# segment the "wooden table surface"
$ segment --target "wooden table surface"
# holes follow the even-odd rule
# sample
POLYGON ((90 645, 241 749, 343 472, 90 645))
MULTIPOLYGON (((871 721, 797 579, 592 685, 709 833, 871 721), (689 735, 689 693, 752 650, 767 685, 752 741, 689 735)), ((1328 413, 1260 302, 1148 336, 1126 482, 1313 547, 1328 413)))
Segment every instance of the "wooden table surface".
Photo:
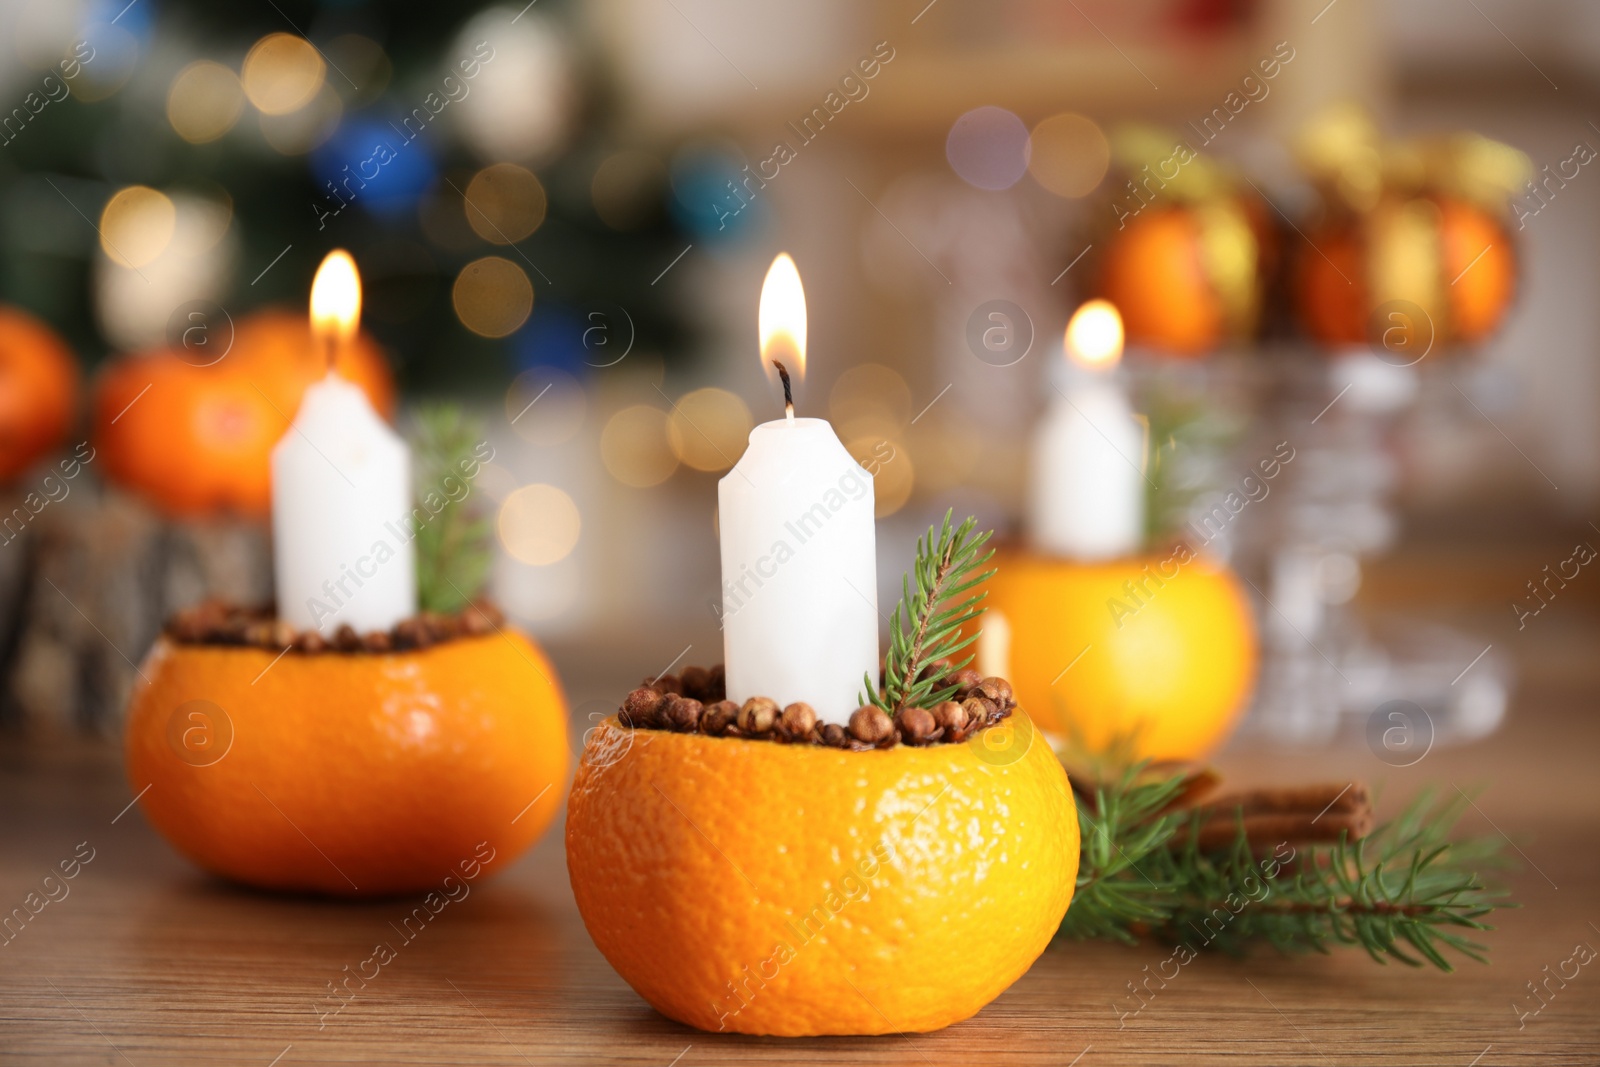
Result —
MULTIPOLYGON (((559 826, 503 877, 472 889, 337 1016, 318 1016, 329 983, 362 959, 412 903, 401 899, 356 904, 260 895, 207 878, 173 853, 144 822, 110 745, 0 741, 0 910, 9 911, 83 841, 94 853, 63 899, 49 904, 0 952, 0 1063, 129 1064, 536 1064, 873 1063, 1395 1065, 1600 1064, 1600 967, 1585 967, 1536 1015, 1519 1022, 1516 1007, 1531 1005, 1528 983, 1541 981, 1584 943, 1600 948, 1600 720, 1595 714, 1600 683, 1599 628, 1575 611, 1569 620, 1551 619, 1534 640, 1502 639, 1523 675, 1507 724, 1498 735, 1469 747, 1437 750, 1411 769, 1391 770, 1357 741, 1307 752, 1236 744, 1220 762, 1234 780, 1362 778, 1382 787, 1389 811, 1425 784, 1483 788, 1462 830, 1513 837, 1525 860, 1509 882, 1523 908, 1502 914, 1487 967, 1467 961, 1455 975, 1375 964, 1359 951, 1291 959, 1267 951, 1242 961, 1204 953, 1137 1016, 1121 1021, 1113 1003, 1165 950, 1057 942, 1011 990, 976 1018, 934 1034, 783 1041, 701 1033, 657 1016, 617 977, 590 944, 568 888, 559 826)), ((576 703, 619 691, 640 669, 617 678, 579 666, 568 675, 576 703)), ((563 671, 583 657, 555 649, 563 671)))

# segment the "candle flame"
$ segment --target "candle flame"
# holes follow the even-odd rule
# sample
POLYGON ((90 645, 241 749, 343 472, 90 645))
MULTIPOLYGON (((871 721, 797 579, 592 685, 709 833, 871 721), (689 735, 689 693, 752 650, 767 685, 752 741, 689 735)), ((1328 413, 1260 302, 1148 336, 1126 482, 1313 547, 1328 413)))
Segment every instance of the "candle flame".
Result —
POLYGON ((311 291, 310 306, 313 333, 320 344, 326 346, 330 369, 341 349, 354 338, 358 328, 362 303, 361 285, 355 262, 348 252, 338 248, 327 255, 316 273, 311 291))
POLYGON ((1124 340, 1124 331, 1121 317, 1114 304, 1102 299, 1094 299, 1083 304, 1073 315, 1066 328, 1064 345, 1067 359, 1089 369, 1110 368, 1118 362, 1122 355, 1124 340))
POLYGON ((758 329, 762 363, 771 373, 774 362, 782 363, 794 377, 803 379, 805 371, 807 336, 807 317, 804 292, 796 265, 788 253, 781 253, 775 258, 764 280, 758 310, 758 329))

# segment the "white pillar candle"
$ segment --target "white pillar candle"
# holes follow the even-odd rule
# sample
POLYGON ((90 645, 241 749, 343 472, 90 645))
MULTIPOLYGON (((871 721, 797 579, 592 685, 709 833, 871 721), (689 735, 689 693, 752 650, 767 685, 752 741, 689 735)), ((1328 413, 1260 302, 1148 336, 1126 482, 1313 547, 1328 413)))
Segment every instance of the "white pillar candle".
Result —
MULTIPOLYGON (((274 449, 271 458, 275 579, 279 617, 291 625, 329 635, 347 623, 359 632, 388 629, 416 612, 416 567, 409 523, 412 504, 410 449, 375 411, 362 390, 330 370, 326 379, 307 388, 292 425, 274 449)), ((344 252, 335 252, 325 260, 312 289, 313 329, 330 357, 353 336, 359 319, 360 292, 354 264, 344 252)))
POLYGON ((1053 388, 1049 407, 1035 434, 1030 482, 1028 532, 1035 550, 1089 562, 1137 553, 1143 543, 1145 503, 1144 491, 1145 431, 1114 371, 1122 349, 1122 327, 1114 307, 1104 301, 1089 301, 1072 317, 1064 343, 1068 371, 1053 388))
MULTIPOLYGON (((783 705, 801 700, 813 706, 820 722, 844 725, 865 695, 865 678, 877 683, 879 665, 873 481, 871 475, 853 459, 825 419, 795 418, 788 402, 785 419, 756 426, 745 454, 719 484, 719 525, 723 587, 723 628, 727 696, 736 702, 763 695, 783 705)), ((804 369, 804 295, 793 262, 785 255, 773 264, 762 291, 762 360, 804 369)))

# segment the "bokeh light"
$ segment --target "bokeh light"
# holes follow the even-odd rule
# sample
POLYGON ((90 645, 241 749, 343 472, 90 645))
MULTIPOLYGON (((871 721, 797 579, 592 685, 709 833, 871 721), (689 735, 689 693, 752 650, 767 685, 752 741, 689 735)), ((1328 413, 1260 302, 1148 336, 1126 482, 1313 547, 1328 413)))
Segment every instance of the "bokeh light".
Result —
POLYGON ((684 147, 674 157, 668 174, 673 195, 670 199, 671 215, 679 225, 697 239, 712 241, 729 241, 751 232, 759 226, 767 209, 763 198, 743 199, 734 190, 749 198, 744 186, 744 160, 731 145, 718 142, 711 144, 697 143, 684 147))
POLYGON ((118 191, 107 203, 102 212, 99 229, 103 251, 114 262, 126 267, 139 268, 155 260, 170 244, 176 228, 176 210, 171 200, 165 194, 146 186, 129 186, 118 191))
POLYGON ((272 33, 258 40, 244 59, 241 79, 244 90, 253 105, 264 114, 279 115, 294 111, 311 102, 324 84, 325 64, 315 48, 304 38, 290 33, 272 33))
POLYGON ((620 409, 609 419, 601 434, 601 458, 608 472, 622 484, 637 488, 647 488, 664 482, 676 469, 678 461, 670 446, 668 435, 668 415, 661 410, 647 405, 636 405, 620 409))
POLYGON ((1110 145, 1103 131, 1092 119, 1076 113, 1064 112, 1046 119, 1035 126, 1030 138, 1029 171, 1041 186, 1059 196, 1069 198, 1083 197, 1093 191, 1104 178, 1110 164, 1110 145))
POLYGON ((874 434, 850 439, 846 445, 847 450, 874 478, 875 517, 882 518, 893 514, 903 507, 910 497, 915 484, 915 474, 910 454, 903 444, 890 438, 874 434))
POLYGON ((503 257, 487 256, 470 263, 462 269, 453 286, 452 299, 457 316, 465 327, 481 336, 496 338, 507 336, 517 330, 527 319, 532 309, 534 296, 532 284, 520 266, 503 257))
POLYGON ((172 82, 167 99, 167 117, 175 132, 186 141, 197 144, 211 142, 223 136, 236 124, 244 106, 244 93, 238 77, 230 68, 208 60, 199 60, 186 66, 172 82))
POLYGON ((893 435, 903 431, 912 417, 912 399, 909 387, 902 376, 890 367, 866 362, 846 370, 836 381, 829 395, 829 417, 842 437, 847 440, 872 435, 893 435))
POLYGON ((972 420, 953 405, 947 395, 907 430, 907 442, 918 473, 918 484, 926 494, 939 494, 963 486, 976 468, 984 450, 983 436, 972 420))
POLYGON ((343 104, 338 94, 330 85, 324 84, 309 104, 285 114, 261 114, 260 122, 263 137, 272 148, 285 155, 301 155, 311 151, 326 142, 338 127, 343 113, 343 104))
POLYGON ((1004 190, 1015 184, 1027 170, 1029 157, 1029 135, 1026 125, 1013 113, 1000 107, 984 106, 968 112, 956 120, 947 136, 946 155, 951 166, 961 178, 976 187, 989 190, 1004 190))
POLYGON ((313 151, 311 158, 317 193, 327 210, 343 210, 339 205, 353 203, 359 210, 392 219, 415 211, 419 200, 437 182, 438 172, 426 136, 409 139, 386 121, 363 117, 363 113, 348 116, 325 143, 313 151))
POLYGON ((500 540, 509 554, 521 562, 537 566, 549 565, 567 557, 577 544, 582 526, 578 507, 567 493, 551 484, 533 484, 519 488, 508 495, 500 507, 497 524, 500 540))
POLYGON ((717 472, 731 468, 745 448, 752 425, 751 413, 741 397, 725 390, 708 387, 692 391, 680 399, 674 407, 668 423, 669 442, 675 455, 686 465, 697 470, 717 472))
POLYGON ((393 63, 377 41, 359 34, 344 34, 334 38, 323 47, 328 62, 340 76, 329 78, 329 82, 354 105, 366 104, 378 99, 389 85, 393 75, 393 63))
POLYGON ((586 395, 581 385, 571 374, 554 367, 540 366, 522 372, 514 378, 506 393, 505 410, 509 424, 522 439, 534 445, 551 446, 564 443, 572 439, 582 427, 587 407, 586 395))
MULTIPOLYGON (((95 102, 109 98, 131 79, 152 36, 148 10, 153 4, 138 5, 147 9, 142 19, 124 18, 115 23, 103 19, 91 21, 80 27, 81 40, 92 50, 92 61, 83 62, 80 77, 73 81, 72 95, 83 102, 95 102)), ((29 7, 48 6, 37 2, 29 7)), ((69 8, 74 5, 51 5, 69 8)))
POLYGON ((523 167, 509 163, 497 163, 481 170, 473 177, 466 190, 464 208, 469 224, 478 236, 494 244, 509 245, 521 240, 532 234, 544 220, 547 203, 545 190, 535 175, 523 167))
POLYGON ((524 1, 513 5, 485 8, 462 26, 446 54, 481 59, 468 95, 452 107, 454 126, 482 159, 527 161, 547 157, 560 148, 570 134, 581 91, 569 40, 553 19, 528 11, 524 1))
POLYGON ((607 157, 597 168, 591 181, 590 192, 596 213, 607 226, 620 231, 630 230, 651 221, 658 212, 666 175, 665 165, 653 154, 640 151, 622 151, 607 157))

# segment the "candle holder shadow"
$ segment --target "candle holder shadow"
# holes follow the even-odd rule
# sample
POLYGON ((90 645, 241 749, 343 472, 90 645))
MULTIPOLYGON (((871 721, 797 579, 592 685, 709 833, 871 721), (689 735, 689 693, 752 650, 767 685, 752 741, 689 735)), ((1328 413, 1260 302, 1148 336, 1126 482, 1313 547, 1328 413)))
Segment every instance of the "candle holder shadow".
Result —
POLYGON ((975 706, 970 728, 931 733, 900 716, 862 707, 848 726, 818 725, 812 708, 755 697, 738 706, 722 700, 718 672, 693 669, 631 692, 622 709, 590 731, 569 798, 566 843, 570 878, 581 915, 597 947, 624 979, 660 1013, 701 1030, 787 1036, 929 1032, 973 1016, 1028 970, 1056 932, 1073 894, 1079 855, 1078 821, 1066 774, 1001 679, 973 679, 959 705, 975 706))
POLYGON ((995 572, 983 585, 989 616, 1004 615, 1010 634, 1007 669, 1019 701, 1028 707, 1042 729, 1096 752, 1131 738, 1135 759, 1200 759, 1229 738, 1249 702, 1256 680, 1259 652, 1255 620, 1244 584, 1226 565, 1178 542, 1136 556, 1096 562, 1073 561, 1007 545, 996 550, 995 572))
POLYGON ((536 644, 508 627, 492 605, 476 604, 455 615, 423 614, 384 632, 361 635, 343 629, 330 640, 286 627, 267 609, 244 609, 212 603, 174 617, 145 660, 130 702, 125 744, 128 779, 148 820, 177 850, 208 871, 240 883, 269 890, 363 897, 436 890, 495 871, 523 852, 548 828, 559 807, 559 785, 568 769, 567 707, 554 671, 536 644))

